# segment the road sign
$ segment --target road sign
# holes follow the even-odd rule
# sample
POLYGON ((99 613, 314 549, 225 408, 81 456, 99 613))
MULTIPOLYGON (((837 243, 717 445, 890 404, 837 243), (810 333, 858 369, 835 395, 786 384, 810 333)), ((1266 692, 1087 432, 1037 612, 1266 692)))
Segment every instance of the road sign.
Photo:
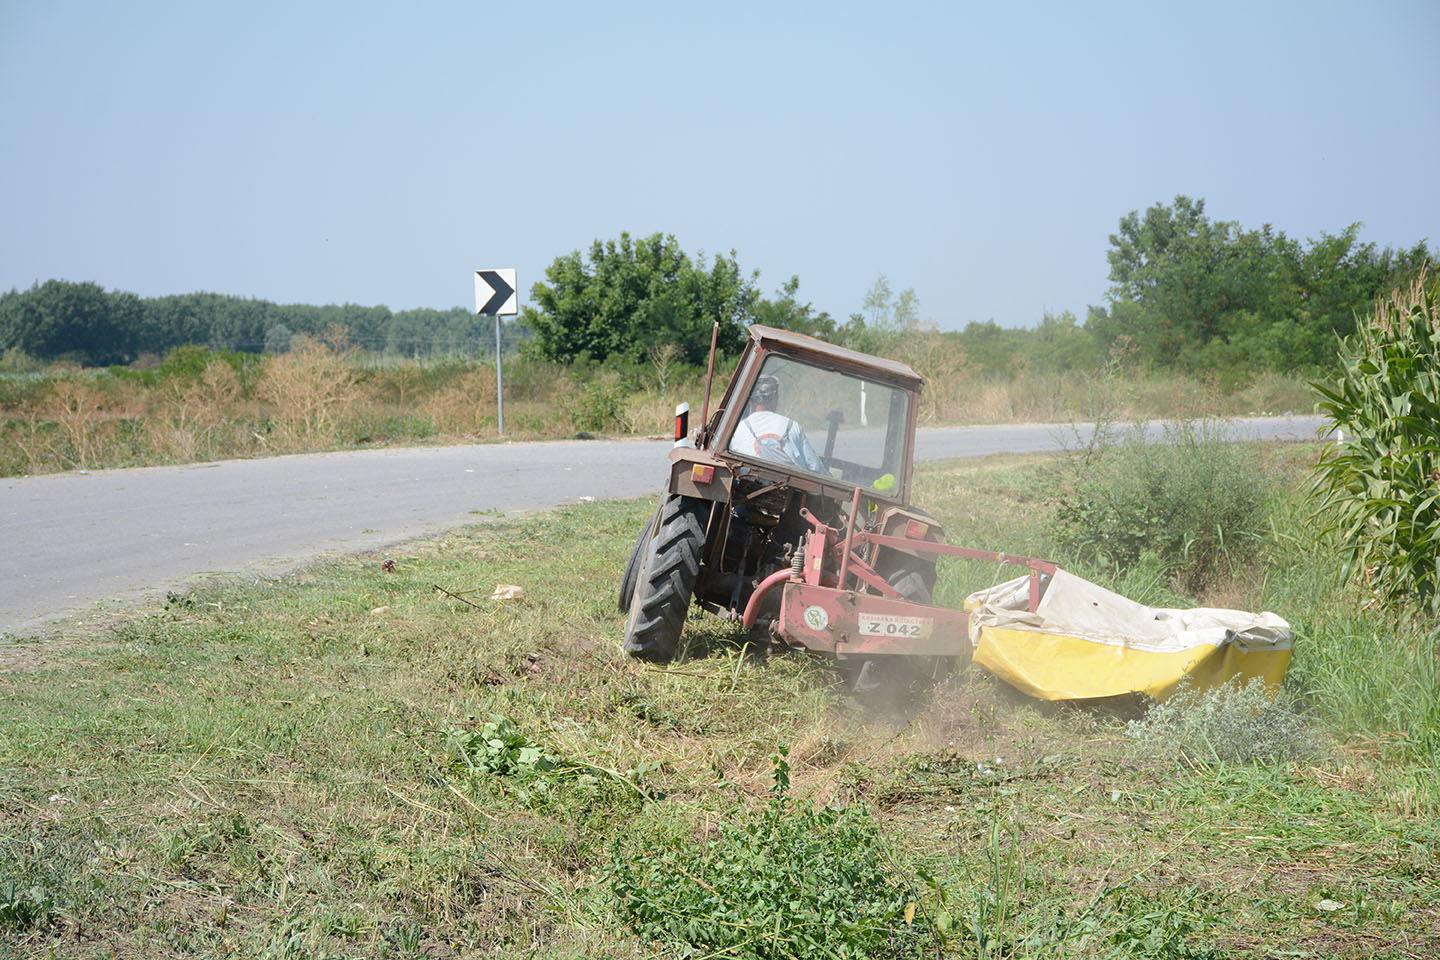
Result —
POLYGON ((492 270, 476 270, 475 275, 476 307, 477 314, 493 316, 512 316, 518 314, 516 293, 517 283, 516 270, 512 268, 492 270))

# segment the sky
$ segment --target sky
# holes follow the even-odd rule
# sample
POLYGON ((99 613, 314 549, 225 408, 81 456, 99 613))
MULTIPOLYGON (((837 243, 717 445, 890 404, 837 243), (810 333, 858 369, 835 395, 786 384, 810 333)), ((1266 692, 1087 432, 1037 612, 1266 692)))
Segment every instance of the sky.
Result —
POLYGON ((554 258, 622 234, 672 233, 689 254, 734 253, 767 296, 796 274, 800 299, 843 320, 882 273, 895 291, 913 287, 923 316, 946 330, 989 319, 1013 327, 1105 302, 1108 238, 1124 215, 1183 194, 1204 199, 1211 218, 1274 227, 1302 241, 1363 221, 1360 239, 1381 246, 1440 245, 1440 0, 1057 3, 556 3, 87 2, 0 0, 0 292, 59 277, 152 296, 203 290, 276 301, 474 309, 474 270, 515 267, 524 297, 554 258))

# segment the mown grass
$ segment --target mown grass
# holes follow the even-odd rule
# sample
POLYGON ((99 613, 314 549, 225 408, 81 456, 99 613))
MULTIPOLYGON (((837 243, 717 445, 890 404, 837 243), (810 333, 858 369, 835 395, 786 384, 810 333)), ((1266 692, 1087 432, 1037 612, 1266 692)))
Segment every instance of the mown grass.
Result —
MULTIPOLYGON (((800 803, 852 806, 878 825, 885 871, 916 907, 892 954, 981 957, 1432 956, 1440 946, 1440 805, 1434 758, 1424 754, 1426 715, 1390 716, 1428 703, 1399 667, 1346 659, 1371 650, 1344 637, 1384 634, 1385 620, 1359 612, 1280 511, 1266 566, 1216 588, 1294 619, 1300 628, 1290 686, 1306 702, 1318 745, 1300 759, 1276 764, 1202 764, 1137 752, 1124 730, 1136 710, 1054 707, 1024 700, 975 671, 960 672, 903 715, 875 715, 849 700, 824 664, 801 656, 756 656, 734 631, 711 618, 691 620, 688 657, 666 671, 624 659, 613 591, 627 550, 652 503, 587 503, 549 515, 501 520, 408 549, 388 575, 375 556, 346 561, 271 583, 206 587, 119 623, 104 635, 65 635, 0 653, 0 956, 544 957, 676 955, 634 933, 613 890, 612 858, 665 855, 722 893, 704 852, 744 810, 765 815, 779 745, 788 745, 790 792, 800 803), (1356 683, 1345 705, 1347 675, 1380 670, 1394 694, 1356 683), (498 582, 524 586, 520 601, 486 600, 498 582)), ((1051 546, 1046 518, 1059 468, 1051 458, 1002 458, 922 467, 919 498, 945 521, 952 541, 1045 555, 1051 546)), ((946 570, 946 596, 989 583, 994 570, 959 566, 946 570)), ((1262 457, 1276 478, 1290 477, 1306 455, 1285 449, 1262 457)), ((1414 669, 1424 658, 1393 644, 1385 655, 1414 669)), ((1174 584, 1157 574, 1149 589, 1173 595, 1174 584)))

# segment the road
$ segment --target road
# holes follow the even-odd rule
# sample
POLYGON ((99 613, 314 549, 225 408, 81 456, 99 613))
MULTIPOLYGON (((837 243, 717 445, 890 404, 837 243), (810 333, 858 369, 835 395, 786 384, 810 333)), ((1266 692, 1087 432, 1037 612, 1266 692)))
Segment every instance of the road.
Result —
MULTIPOLYGON (((0 480, 0 634, 21 637, 52 620, 163 592, 194 577, 226 573, 273 573, 328 554, 352 554, 430 535, 492 515, 549 507, 585 498, 628 498, 657 493, 669 444, 662 440, 542 442, 367 450, 166 467, 124 469, 0 480)), ((1090 428, 1032 425, 922 429, 917 439, 917 457, 928 460, 1053 450, 1087 439, 1090 428)), ((1279 417, 1234 421, 1237 438, 1311 440, 1323 424, 1319 417, 1279 417)))

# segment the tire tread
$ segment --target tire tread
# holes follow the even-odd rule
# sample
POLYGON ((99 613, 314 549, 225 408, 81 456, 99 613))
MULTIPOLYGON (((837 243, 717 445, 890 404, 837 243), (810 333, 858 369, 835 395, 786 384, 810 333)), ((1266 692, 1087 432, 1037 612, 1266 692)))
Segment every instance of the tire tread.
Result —
POLYGON ((673 656, 688 612, 699 570, 710 506, 707 501, 672 494, 661 503, 659 523, 646 548, 644 562, 638 573, 626 631, 625 649, 631 656, 659 662, 667 661, 673 656))

